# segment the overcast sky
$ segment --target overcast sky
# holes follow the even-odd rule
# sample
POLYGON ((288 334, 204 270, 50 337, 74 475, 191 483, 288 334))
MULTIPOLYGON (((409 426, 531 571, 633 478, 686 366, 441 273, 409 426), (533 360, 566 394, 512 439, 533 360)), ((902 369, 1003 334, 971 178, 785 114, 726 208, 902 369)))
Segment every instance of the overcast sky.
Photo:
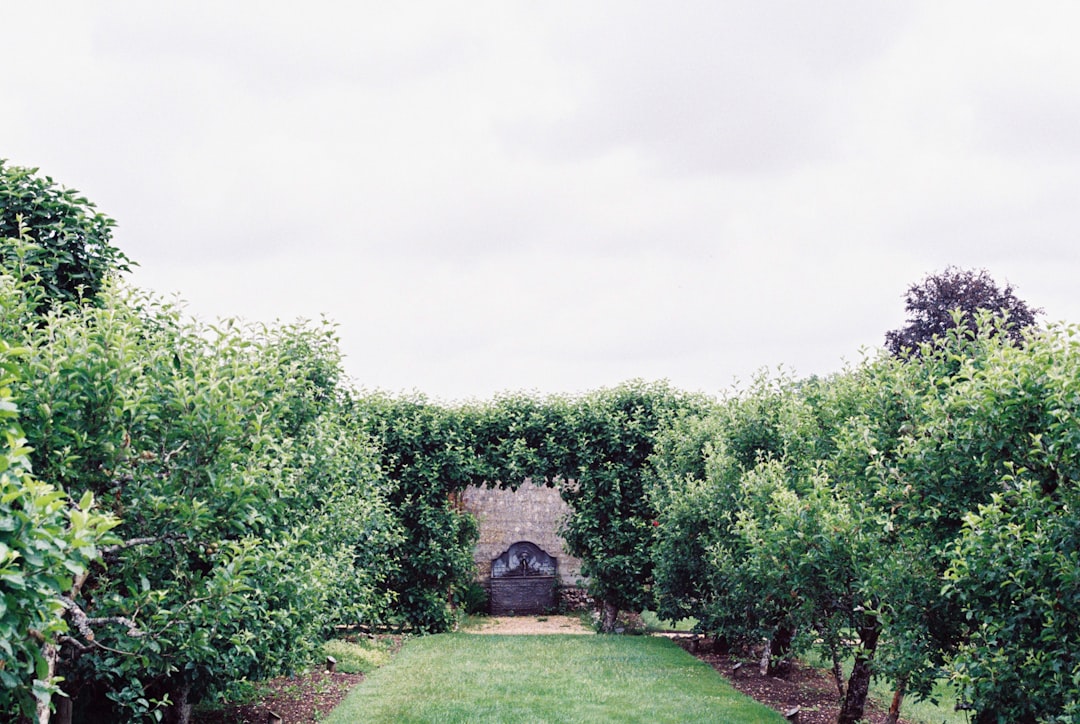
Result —
POLYGON ((950 264, 985 269, 1052 320, 1080 321, 1080 41, 1080 4, 1069 2, 781 2, 479 1, 445 2, 38 0, 6 3, 0 14, 5 59, 0 81, 0 155, 80 190, 119 223, 114 242, 138 264, 132 283, 185 299, 193 316, 267 321, 327 317, 337 322, 348 373, 359 388, 421 391, 444 401, 490 397, 499 391, 582 392, 636 378, 668 380, 682 389, 719 393, 763 367, 784 366, 800 376, 838 371, 903 323, 905 287, 950 264))

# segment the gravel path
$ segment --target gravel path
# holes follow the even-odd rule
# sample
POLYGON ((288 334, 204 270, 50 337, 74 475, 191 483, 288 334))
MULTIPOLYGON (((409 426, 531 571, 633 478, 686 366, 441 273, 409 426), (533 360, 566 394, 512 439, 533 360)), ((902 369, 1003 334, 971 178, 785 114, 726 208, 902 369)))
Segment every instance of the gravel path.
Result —
POLYGON ((462 633, 475 634, 594 634, 593 630, 584 625, 578 616, 569 616, 552 615, 544 616, 491 617, 484 619, 480 625, 462 629, 462 633))

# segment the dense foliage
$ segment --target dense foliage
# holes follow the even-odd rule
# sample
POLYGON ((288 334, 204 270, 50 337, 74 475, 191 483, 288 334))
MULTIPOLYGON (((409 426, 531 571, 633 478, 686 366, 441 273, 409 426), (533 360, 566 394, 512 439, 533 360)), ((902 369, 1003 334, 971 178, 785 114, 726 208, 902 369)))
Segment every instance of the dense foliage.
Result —
POLYGON ((418 631, 435 632, 448 630, 454 623, 453 601, 473 580, 472 552, 477 536, 476 522, 456 504, 466 486, 485 482, 477 463, 462 411, 442 407, 418 396, 393 397, 375 393, 360 400, 355 411, 358 426, 377 442, 378 462, 387 475, 386 499, 399 520, 403 534, 387 556, 398 564, 386 583, 396 599, 395 622, 418 631))
POLYGON ((3 386, 19 403, 25 440, 15 427, 7 427, 4 484, 15 538, 5 542, 5 565, 14 566, 5 586, 4 610, 14 623, 4 629, 0 647, 14 658, 3 667, 11 694, 0 703, 6 715, 26 710, 31 697, 47 705, 57 680, 81 720, 186 719, 192 703, 227 689, 232 682, 289 672, 307 664, 332 625, 385 619, 395 599, 389 582, 398 567, 392 553, 403 537, 373 445, 351 412, 351 393, 340 384, 340 362, 332 329, 305 324, 268 328, 225 322, 213 327, 187 320, 179 309, 106 280, 92 305, 55 295, 34 276, 4 274, 0 276, 0 338, 21 346, 20 356, 4 363, 13 373, 3 386), (11 585, 22 587, 23 595, 8 594, 11 585), (96 499, 103 515, 87 510, 96 499))
MULTIPOLYGON (((655 536, 656 511, 645 491, 649 458, 660 430, 677 418, 708 405, 701 397, 678 392, 663 384, 629 382, 614 388, 601 390, 577 397, 506 395, 488 404, 466 405, 443 412, 452 419, 452 431, 429 428, 410 445, 416 450, 426 440, 425 454, 440 463, 419 488, 451 494, 471 484, 515 488, 528 480, 555 486, 572 510, 561 530, 569 553, 581 559, 590 592, 603 606, 603 629, 612 630, 619 610, 637 611, 652 602, 652 559, 649 553, 655 536), (435 481, 458 484, 444 490, 435 481)), ((417 424, 411 420, 402 425, 400 414, 395 425, 411 432, 417 424)), ((390 476, 404 481, 410 474, 399 471, 390 476)), ((471 543, 460 550, 463 557, 471 557, 471 543)), ((422 535, 435 540, 434 525, 422 535)), ((422 571, 415 571, 408 579, 421 581, 422 571)), ((397 449, 399 441, 383 446, 385 450, 397 449)), ((424 525, 412 525, 413 532, 424 531, 424 525)), ((455 542, 444 534, 444 544, 455 542)))
POLYGON ((960 606, 972 627, 953 662, 963 695, 975 705, 979 722, 1076 721, 1080 714, 1080 650, 1075 623, 1080 613, 1080 352, 1079 328, 1055 328, 1030 340, 1024 351, 1006 347, 996 350, 958 389, 952 417, 945 419, 947 435, 963 444, 975 467, 996 482, 991 497, 963 515, 962 529, 950 547, 951 564, 946 574, 948 597, 960 606))
POLYGON ((885 356, 823 381, 763 380, 723 403, 720 410, 666 431, 651 462, 657 474, 653 495, 659 508, 660 534, 655 548, 657 608, 666 616, 697 616, 702 629, 729 643, 770 637, 773 658, 822 644, 834 656, 842 722, 856 722, 862 715, 869 677, 884 677, 895 685, 894 718, 906 693, 927 697, 934 679, 949 675, 981 722, 1074 721, 1080 701, 1080 671, 1072 622, 1077 614, 1077 444, 1080 440, 1080 353, 1075 328, 1052 328, 1030 336, 1022 349, 1002 334, 1002 321, 985 314, 974 333, 957 326, 906 361, 885 356), (846 654, 856 662, 847 680, 841 679, 839 662, 846 654))
POLYGON ((59 186, 49 177, 39 176, 38 170, 7 165, 6 160, 0 159, 0 266, 22 281, 38 284, 44 293, 41 300, 66 302, 96 298, 111 274, 127 270, 130 260, 110 242, 114 221, 96 210, 94 205, 75 191, 59 186))
POLYGON ((70 632, 63 614, 66 604, 65 594, 87 573, 89 564, 98 558, 98 543, 108 540, 107 532, 117 521, 92 511, 93 495, 87 492, 76 505, 62 490, 33 478, 29 463, 29 451, 18 423, 10 385, 16 381, 17 368, 12 359, 17 352, 0 340, 0 685, 0 711, 10 717, 17 714, 40 717, 55 689, 56 644, 70 632))
POLYGON ((117 520, 118 543, 103 549, 102 564, 69 591, 68 617, 83 624, 63 640, 58 672, 82 716, 119 719, 150 715, 170 701, 181 720, 191 704, 231 681, 288 672, 307 662, 328 626, 383 615, 390 601, 385 583, 395 567, 381 559, 400 540, 400 524, 391 514, 372 447, 344 409, 334 382, 325 373, 337 367, 336 349, 324 331, 302 325, 266 330, 227 323, 211 329, 183 320, 177 310, 144 297, 106 288, 99 307, 50 312, 42 325, 26 326, 25 383, 18 388, 36 473, 77 497, 94 495, 117 520))
POLYGON ((679 417, 702 409, 707 403, 694 396, 679 393, 664 385, 628 384, 584 396, 571 408, 568 446, 572 464, 565 466, 573 471, 561 484, 560 491, 572 510, 562 530, 569 552, 582 560, 582 573, 589 578, 589 592, 603 604, 602 630, 613 630, 619 610, 638 611, 652 604, 653 563, 651 552, 656 537, 657 508, 646 493, 648 474, 647 460, 653 453, 659 431, 679 417))

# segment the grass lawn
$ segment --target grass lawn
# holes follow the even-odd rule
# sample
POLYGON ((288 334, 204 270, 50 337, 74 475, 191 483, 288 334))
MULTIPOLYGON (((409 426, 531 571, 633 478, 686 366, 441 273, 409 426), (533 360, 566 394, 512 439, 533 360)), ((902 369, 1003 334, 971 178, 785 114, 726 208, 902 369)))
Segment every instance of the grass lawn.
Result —
POLYGON ((356 640, 333 639, 323 644, 322 653, 326 656, 331 656, 337 661, 337 670, 346 673, 369 673, 389 662, 392 657, 393 642, 387 639, 377 640, 360 639, 356 640))
POLYGON ((710 668, 664 638, 628 636, 581 636, 565 635, 519 636, 444 634, 411 640, 390 663, 370 674, 326 720, 324 724, 344 724, 354 722, 636 722, 670 722, 711 721, 783 724, 783 716, 738 693, 710 668))
POLYGON ((651 632, 666 631, 690 632, 697 623, 697 619, 689 618, 674 622, 661 620, 658 618, 657 614, 649 610, 643 610, 641 614, 642 619, 646 626, 646 630, 651 632))

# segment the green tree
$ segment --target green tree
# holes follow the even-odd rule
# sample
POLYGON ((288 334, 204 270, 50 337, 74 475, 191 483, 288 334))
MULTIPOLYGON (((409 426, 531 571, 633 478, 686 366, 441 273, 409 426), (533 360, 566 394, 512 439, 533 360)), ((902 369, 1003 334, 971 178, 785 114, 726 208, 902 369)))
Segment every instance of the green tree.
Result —
POLYGON ((587 395, 571 407, 569 422, 571 437, 566 477, 560 484, 561 495, 572 509, 562 530, 569 552, 582 560, 582 573, 589 578, 589 592, 602 603, 601 630, 612 631, 620 610, 639 611, 652 603, 653 565, 652 548, 656 538, 657 511, 648 494, 648 463, 661 430, 678 416, 702 409, 707 403, 696 396, 681 394, 664 384, 633 382, 587 395))
POLYGON ((62 684, 84 720, 131 720, 168 710, 176 721, 185 721, 192 704, 239 681, 290 672, 310 662, 321 636, 335 623, 370 622, 389 606, 385 580, 395 568, 382 562, 401 535, 386 498, 370 439, 350 422, 348 395, 333 384, 337 352, 327 332, 303 326, 268 328, 226 322, 210 327, 186 320, 176 308, 137 293, 106 286, 97 305, 66 314, 51 312, 30 328, 22 394, 35 471, 79 494, 90 493, 123 522, 115 530, 121 541, 102 550, 102 566, 92 568, 88 583, 70 597, 69 611, 78 619, 102 622, 73 632, 63 641, 62 684))
POLYGON ((803 466, 809 469, 815 456, 813 449, 820 437, 812 410, 800 395, 796 381, 784 375, 773 378, 761 374, 748 389, 726 399, 710 416, 674 427, 663 436, 651 463, 657 477, 651 492, 658 505, 659 538, 654 552, 657 562, 656 596, 658 609, 666 614, 697 617, 700 628, 727 644, 760 640, 763 635, 770 640, 769 670, 775 675, 783 671, 795 631, 788 597, 765 596, 747 564, 752 553, 738 530, 740 515, 746 515, 756 500, 748 495, 743 479, 760 465, 780 462, 792 468, 784 478, 797 479, 803 466))
POLYGON ((961 530, 950 546, 951 563, 945 575, 947 598, 957 604, 971 629, 951 663, 963 697, 976 709, 976 722, 1073 722, 1080 716, 1080 648, 1075 623, 1080 613, 1080 490, 1080 346, 1077 327, 1051 328, 1031 338, 1023 350, 1002 347, 973 373, 940 423, 963 452, 967 470, 961 469, 962 481, 979 483, 995 492, 964 515, 961 530))
MULTIPOLYGON (((860 531, 876 544, 856 580, 863 594, 864 619, 873 619, 879 630, 875 646, 860 645, 870 674, 888 679, 896 689, 891 715, 895 721, 906 692, 924 698, 950 658, 969 634, 965 621, 970 620, 954 600, 941 594, 953 547, 966 516, 1000 491, 1000 473, 1010 451, 1020 447, 1027 430, 1039 429, 1039 412, 1022 403, 991 404, 992 414, 979 414, 992 398, 981 381, 1002 357, 1027 354, 1006 335, 1007 321, 987 311, 978 314, 974 332, 959 324, 920 349, 920 356, 905 361, 881 357, 840 381, 850 390, 840 395, 856 402, 835 433, 836 451, 822 462, 839 496, 850 504, 861 519, 860 531)), ((849 683, 848 702, 853 698, 849 683)))
POLYGON ((892 715, 897 717, 905 691, 924 696, 963 634, 960 611, 940 594, 948 544, 957 535, 963 515, 992 493, 986 477, 956 480, 955 472, 972 468, 962 457, 973 449, 943 430, 943 422, 961 417, 964 403, 955 395, 972 373, 1003 343, 991 328, 972 335, 954 328, 937 344, 924 347, 922 357, 906 362, 884 356, 833 378, 800 382, 763 380, 723 406, 720 418, 709 423, 711 437, 689 446, 677 439, 670 448, 692 460, 697 447, 701 466, 659 459, 653 464, 661 476, 657 589, 660 607, 698 616, 703 628, 728 641, 771 639, 770 666, 787 653, 778 641, 797 652, 819 641, 833 657, 837 687, 844 701, 840 721, 853 722, 862 717, 870 677, 883 676, 897 686, 892 715), (839 662, 848 653, 856 663, 846 682, 840 675, 839 662), (679 579, 688 571, 704 579, 690 586, 679 579))
POLYGON ((796 648, 807 648, 809 638, 819 638, 834 657, 834 672, 842 702, 838 723, 851 724, 862 720, 871 678, 874 672, 873 661, 884 627, 875 571, 895 553, 883 545, 874 516, 859 502, 838 493, 825 474, 798 481, 789 480, 789 472, 778 460, 762 463, 744 477, 743 484, 748 498, 754 500, 740 514, 736 528, 747 554, 743 572, 767 601, 777 603, 793 630, 813 631, 813 637, 804 637, 796 648), (839 653, 851 654, 854 664, 845 686, 839 675, 839 653))
POLYGON ((726 452, 721 416, 710 411, 700 415, 689 415, 676 419, 659 435, 650 464, 649 496, 657 510, 656 524, 657 536, 653 549, 655 606, 660 617, 666 620, 697 619, 702 630, 715 634, 723 627, 713 614, 731 610, 722 593, 732 590, 713 585, 711 565, 708 561, 707 549, 722 533, 731 529, 735 507, 732 485, 714 485, 709 483, 721 480, 730 481, 737 466, 726 452))
POLYGON ((0 713, 8 720, 33 716, 36 721, 46 721, 56 686, 57 651, 69 634, 70 597, 86 577, 91 563, 99 557, 98 544, 108 541, 107 532, 117 522, 92 510, 93 496, 88 493, 75 505, 63 491, 32 476, 27 445, 16 419, 17 411, 10 386, 19 371, 13 360, 16 352, 0 339, 0 685, 0 713))
POLYGON ((43 289, 45 302, 52 304, 96 298, 111 274, 129 270, 130 260, 110 242, 114 221, 96 210, 94 204, 74 191, 60 186, 49 177, 41 177, 36 169, 8 165, 4 159, 0 159, 0 265, 23 281, 33 281, 43 289))
POLYGON ((376 443, 380 469, 387 475, 386 499, 404 534, 389 555, 394 567, 388 583, 400 624, 422 632, 446 632, 455 622, 454 600, 474 579, 473 549, 478 533, 475 519, 458 506, 458 496, 468 485, 488 483, 488 470, 476 453, 467 410, 440 406, 419 395, 399 397, 373 393, 358 400, 355 410, 357 427, 376 443))

